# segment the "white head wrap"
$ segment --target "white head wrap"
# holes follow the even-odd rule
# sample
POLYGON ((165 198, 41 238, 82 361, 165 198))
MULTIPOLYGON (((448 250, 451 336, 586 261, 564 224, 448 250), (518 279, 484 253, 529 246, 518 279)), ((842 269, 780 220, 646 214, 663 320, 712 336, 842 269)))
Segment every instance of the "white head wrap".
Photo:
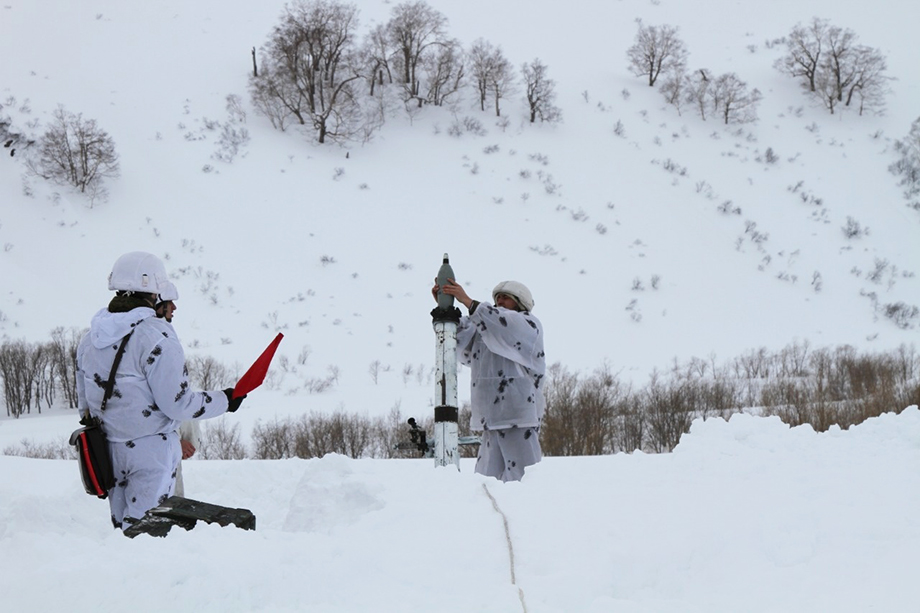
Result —
POLYGON ((492 294, 494 301, 499 293, 504 293, 512 296, 521 308, 525 311, 532 311, 534 303, 530 290, 522 283, 515 281, 503 281, 494 288, 492 294))

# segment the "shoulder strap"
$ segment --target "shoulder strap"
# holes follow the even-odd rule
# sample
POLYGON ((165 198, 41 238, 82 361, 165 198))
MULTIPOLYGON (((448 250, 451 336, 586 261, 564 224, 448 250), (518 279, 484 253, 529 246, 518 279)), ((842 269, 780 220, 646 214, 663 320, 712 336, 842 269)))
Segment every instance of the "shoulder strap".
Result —
POLYGON ((125 336, 122 341, 115 356, 110 374, 106 385, 104 389, 104 394, 101 406, 101 410, 104 411, 106 407, 108 399, 112 396, 114 389, 114 381, 117 369, 124 353, 127 342, 133 333, 133 329, 132 332, 125 336))

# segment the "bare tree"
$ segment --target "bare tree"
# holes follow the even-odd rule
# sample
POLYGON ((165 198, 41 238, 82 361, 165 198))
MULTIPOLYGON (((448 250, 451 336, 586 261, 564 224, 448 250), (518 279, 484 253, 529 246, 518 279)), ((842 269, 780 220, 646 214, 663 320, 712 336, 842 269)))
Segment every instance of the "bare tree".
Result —
POLYGON ((689 91, 691 86, 690 75, 683 71, 674 71, 667 75, 661 85, 660 90, 667 103, 675 106, 680 116, 683 105, 691 100, 689 91))
POLYGON ((249 83, 249 88, 251 100, 257 111, 268 118, 274 128, 284 131, 289 120, 294 117, 300 125, 306 124, 306 97, 304 93, 286 71, 283 65, 274 63, 271 57, 263 57, 261 74, 250 78, 249 83))
POLYGON ((888 82, 892 79, 884 74, 887 69, 886 58, 876 49, 860 45, 855 48, 853 55, 852 76, 850 80, 848 89, 844 92, 846 106, 850 106, 855 96, 859 102, 858 112, 861 116, 866 110, 881 110, 885 103, 885 96, 889 91, 888 82))
POLYGON ((392 83, 393 79, 391 68, 391 62, 394 52, 385 24, 377 24, 366 36, 362 51, 363 58, 366 69, 370 95, 374 97, 376 87, 392 83))
POLYGON ((457 93, 460 89, 463 83, 465 75, 465 57, 460 43, 455 39, 450 39, 441 44, 434 52, 427 54, 423 61, 423 67, 427 82, 427 101, 437 106, 443 105, 449 97, 457 93))
POLYGON ((473 43, 468 54, 471 73, 473 79, 474 79, 479 96, 480 109, 484 111, 494 68, 493 66, 497 57, 501 52, 490 43, 481 38, 473 43))
POLYGON ((363 111, 353 90, 353 83, 361 77, 359 59, 354 50, 354 38, 357 25, 357 8, 353 5, 330 0, 299 0, 286 8, 279 25, 274 28, 269 41, 263 49, 262 73, 257 77, 250 77, 250 89, 255 107, 272 120, 273 125, 283 128, 285 117, 294 116, 301 125, 310 123, 316 132, 319 144, 328 140, 341 141, 355 138, 362 130, 363 111))
POLYGON ((98 126, 95 120, 84 120, 81 114, 73 114, 60 106, 53 113, 53 123, 39 140, 36 159, 28 162, 29 169, 42 178, 64 184, 71 184, 85 193, 88 187, 91 193, 95 193, 104 177, 118 177, 119 165, 114 142, 108 134, 98 126))
POLYGON ((76 408, 78 403, 76 387, 76 353, 79 342, 85 332, 72 328, 66 331, 63 327, 58 327, 51 332, 52 340, 50 344, 51 354, 51 359, 54 365, 54 370, 59 387, 63 394, 69 408, 76 408))
POLYGON ((501 49, 480 38, 474 42, 468 54, 471 75, 476 84, 481 110, 485 110, 486 101, 489 97, 493 98, 497 117, 501 115, 501 99, 509 95, 514 90, 514 74, 510 63, 505 57, 501 49))
POLYGON ((659 76, 673 71, 678 72, 683 71, 688 54, 684 44, 678 36, 678 28, 669 25, 657 26, 643 26, 640 21, 634 45, 628 49, 627 54, 629 61, 629 68, 635 76, 647 76, 649 86, 654 86, 659 76))
POLYGON ((849 106, 856 100, 860 101, 858 111, 861 115, 865 110, 883 108, 889 78, 884 74, 887 68, 885 57, 878 50, 857 44, 858 36, 851 30, 830 25, 826 20, 814 18, 808 26, 797 25, 787 38, 787 54, 777 61, 776 67, 796 77, 802 78, 802 84, 806 91, 812 94, 833 114, 839 105, 849 106))
POLYGON ((50 343, 33 343, 31 349, 31 353, 29 357, 29 369, 33 377, 33 391, 31 395, 36 409, 41 414, 41 402, 45 402, 46 407, 50 407, 54 403, 55 377, 55 365, 51 358, 51 350, 50 343))
POLYGON ((562 111, 554 103, 556 95, 555 88, 555 82, 547 76, 547 66, 537 58, 530 63, 522 64, 522 74, 524 79, 526 100, 529 112, 530 122, 534 123, 537 117, 542 121, 554 123, 562 120, 562 111))
POLYGON ((702 119, 706 119, 709 100, 709 91, 713 84, 712 78, 706 69, 701 69, 694 72, 688 79, 686 86, 686 100, 695 107, 700 114, 702 119))
POLYGON ((853 62, 857 36, 853 31, 835 26, 830 26, 825 33, 827 50, 825 54, 823 67, 830 75, 836 91, 838 101, 843 101, 844 91, 849 89, 852 82, 855 77, 855 66, 853 62))
POLYGON ((700 69, 687 76, 681 73, 669 75, 662 88, 662 92, 670 103, 680 108, 681 103, 686 102, 696 108, 702 119, 706 120, 708 114, 718 115, 726 123, 745 123, 757 120, 756 109, 763 96, 757 89, 749 90, 746 84, 734 73, 727 73, 715 78, 705 69, 700 69))
POLYGON ((419 70, 422 65, 423 58, 433 46, 439 46, 445 43, 447 18, 422 0, 411 2, 405 2, 394 7, 391 18, 386 27, 391 44, 395 51, 395 59, 406 94, 406 99, 418 99, 420 107, 422 103, 420 96, 421 88, 419 70))
POLYGON ((511 94, 514 90, 514 73, 512 65, 505 57, 499 47, 494 54, 488 84, 488 89, 494 101, 495 110, 496 116, 501 116, 501 100, 511 94))
POLYGON ((746 83, 742 81, 735 73, 729 73, 719 76, 708 92, 713 103, 713 112, 720 114, 725 124, 734 123, 747 123, 757 120, 756 108, 762 97, 758 89, 749 90, 746 83))
POLYGON ((788 72, 792 77, 804 77, 803 85, 811 92, 816 92, 816 78, 822 57, 822 47, 828 27, 828 21, 815 17, 809 25, 805 26, 798 24, 792 30, 787 38, 787 54, 778 60, 775 65, 778 69, 788 72))
POLYGON ((815 78, 815 89, 813 93, 817 98, 832 115, 840 103, 840 93, 837 82, 833 74, 830 70, 819 70, 815 78))
POLYGON ((4 397, 8 415, 18 418, 21 414, 30 412, 35 380, 38 374, 33 370, 32 360, 34 349, 33 345, 20 339, 19 341, 5 342, 0 346, 0 375, 3 379, 4 397))

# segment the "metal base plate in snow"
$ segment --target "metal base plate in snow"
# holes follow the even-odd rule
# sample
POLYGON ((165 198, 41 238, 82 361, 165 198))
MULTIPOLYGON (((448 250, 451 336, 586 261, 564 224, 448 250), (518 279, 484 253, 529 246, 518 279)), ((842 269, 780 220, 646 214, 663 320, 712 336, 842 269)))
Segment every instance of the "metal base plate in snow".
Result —
POLYGON ((172 495, 162 504, 148 511, 142 519, 125 530, 124 534, 131 538, 141 534, 148 534, 154 536, 165 537, 172 527, 177 525, 187 530, 192 530, 199 519, 208 523, 216 523, 223 527, 231 524, 244 530, 255 530, 256 519, 253 513, 247 509, 234 509, 172 495))

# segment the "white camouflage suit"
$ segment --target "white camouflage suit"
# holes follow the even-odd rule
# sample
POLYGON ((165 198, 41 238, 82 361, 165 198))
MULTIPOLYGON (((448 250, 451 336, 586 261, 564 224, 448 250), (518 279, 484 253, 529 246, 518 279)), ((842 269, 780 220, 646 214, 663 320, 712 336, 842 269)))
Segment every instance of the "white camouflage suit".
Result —
POLYGON ((475 472, 507 481, 522 479, 524 468, 543 459, 539 444, 539 428, 545 409, 542 381, 545 371, 542 323, 528 311, 521 312, 487 304, 478 304, 471 315, 462 317, 458 326, 457 341, 458 362, 471 367, 471 429, 483 432, 475 472))
POLYGON ((103 308, 92 319, 90 330, 80 343, 77 352, 77 387, 80 411, 99 418, 108 439, 117 484, 108 492, 113 525, 124 530, 172 494, 181 455, 178 430, 180 422, 218 417, 228 410, 228 398, 223 391, 192 391, 188 380, 183 349, 170 324, 156 317, 153 308, 137 307, 127 312, 113 313, 103 308), (113 392, 103 413, 100 409, 106 384, 121 339, 134 330, 117 371, 113 392))

